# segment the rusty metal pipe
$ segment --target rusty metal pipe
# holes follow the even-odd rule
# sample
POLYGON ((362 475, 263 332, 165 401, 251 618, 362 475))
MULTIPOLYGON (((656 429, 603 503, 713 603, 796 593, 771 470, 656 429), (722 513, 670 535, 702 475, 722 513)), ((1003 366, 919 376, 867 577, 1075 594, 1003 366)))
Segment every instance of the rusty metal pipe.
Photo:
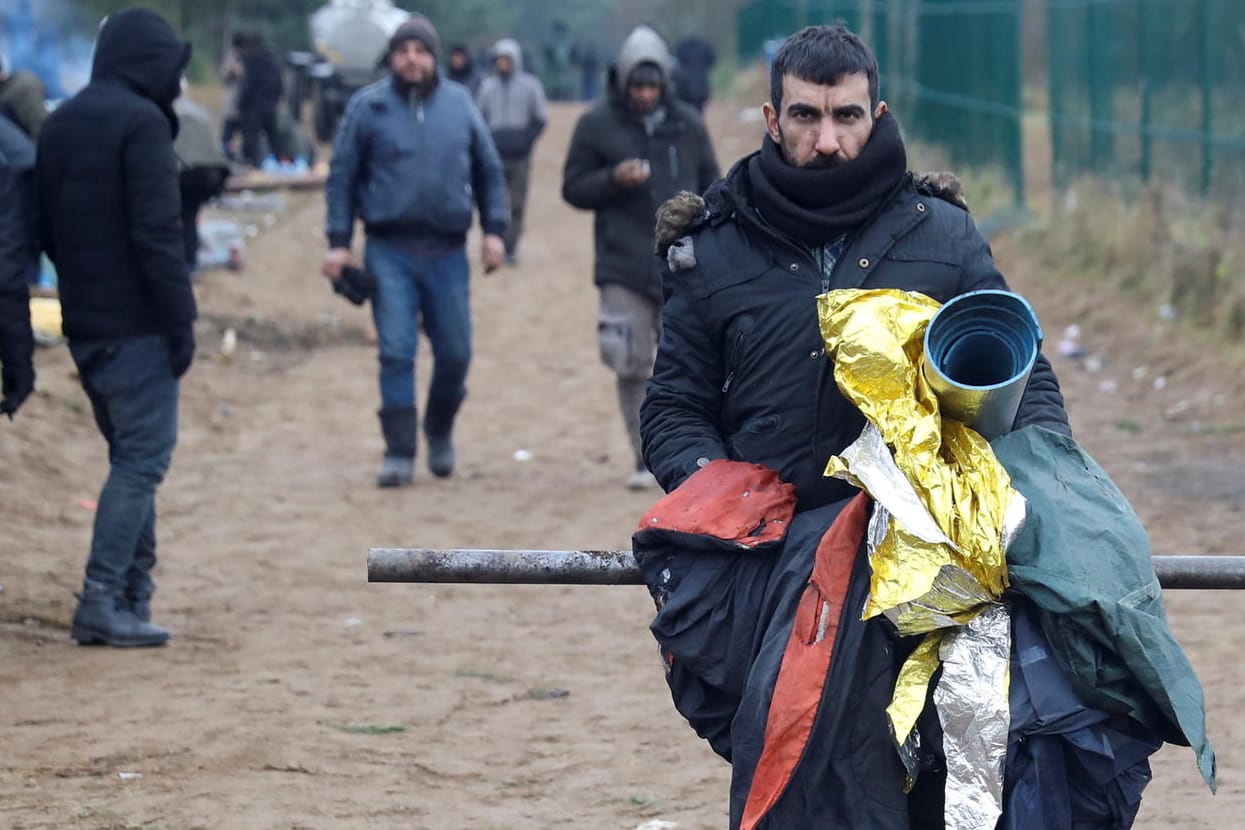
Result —
MULTIPOLYGON (((629 550, 489 550, 401 548, 371 548, 368 555, 368 582, 597 585, 638 585, 644 582, 629 550)), ((1151 558, 1160 583, 1166 589, 1245 589, 1245 556, 1167 555, 1151 558)))

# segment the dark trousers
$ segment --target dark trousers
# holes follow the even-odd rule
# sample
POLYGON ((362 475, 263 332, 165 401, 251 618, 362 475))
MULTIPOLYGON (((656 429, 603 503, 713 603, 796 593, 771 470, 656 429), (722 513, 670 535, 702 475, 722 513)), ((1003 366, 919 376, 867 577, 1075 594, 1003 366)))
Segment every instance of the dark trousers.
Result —
POLYGON ((234 114, 224 118, 222 126, 221 139, 222 147, 229 158, 233 159, 232 145, 235 138, 241 130, 241 119, 238 115, 234 114))
POLYGON ((266 141, 267 153, 276 156, 282 152, 278 137, 276 107, 260 111, 244 113, 241 119, 241 126, 243 138, 242 153, 245 162, 254 166, 260 166, 264 160, 265 148, 261 141, 261 135, 266 141))
POLYGON ((503 166, 510 207, 510 221, 504 241, 506 254, 515 255, 519 239, 524 227, 525 208, 530 176, 530 155, 519 158, 503 159, 503 166))
POLYGON ((167 340, 159 334, 102 341, 70 342, 70 349, 99 429, 108 444, 110 471, 98 499, 86 578, 95 590, 149 597, 154 587, 150 574, 156 563, 156 490, 168 468, 177 437, 179 382, 171 372, 167 340))

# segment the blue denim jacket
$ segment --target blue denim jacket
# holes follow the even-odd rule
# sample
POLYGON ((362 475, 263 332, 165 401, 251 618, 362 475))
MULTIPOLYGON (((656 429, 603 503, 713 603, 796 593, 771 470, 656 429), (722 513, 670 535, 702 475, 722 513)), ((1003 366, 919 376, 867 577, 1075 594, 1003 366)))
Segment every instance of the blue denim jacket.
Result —
POLYGON ((462 244, 471 225, 473 202, 478 208, 485 233, 505 234, 509 212, 503 169, 491 137, 465 86, 441 78, 426 99, 414 92, 404 97, 390 76, 363 89, 351 97, 337 134, 326 191, 327 209, 326 231, 331 247, 349 247, 355 217, 362 219, 369 234, 404 240, 462 244))

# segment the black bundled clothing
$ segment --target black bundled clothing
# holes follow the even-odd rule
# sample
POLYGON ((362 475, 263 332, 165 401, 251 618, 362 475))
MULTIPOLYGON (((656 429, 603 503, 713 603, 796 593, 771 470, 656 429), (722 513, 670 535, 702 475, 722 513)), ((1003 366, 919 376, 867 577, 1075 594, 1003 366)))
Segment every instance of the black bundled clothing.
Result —
POLYGON ((98 39, 90 84, 50 115, 40 134, 35 180, 40 241, 56 266, 65 333, 72 342, 159 334, 189 341, 196 308, 184 255, 178 165, 172 145, 179 124, 172 108, 191 50, 160 17, 140 9, 109 16, 98 39))
MULTIPOLYGON (((801 511, 840 500, 857 491, 850 483, 822 476, 826 462, 858 437, 866 419, 838 390, 819 329, 814 298, 824 292, 821 248, 811 249, 775 229, 756 208, 753 155, 740 161, 705 197, 707 213, 670 259, 681 264, 666 276, 662 341, 641 414, 645 463, 668 492, 698 468, 699 459, 726 458, 764 464, 796 486, 801 511)), ((829 288, 889 288, 921 292, 941 302, 970 291, 1008 287, 967 211, 919 191, 906 173, 868 219, 846 235, 845 246, 826 279, 829 288)), ((1038 424, 1062 433, 1070 432, 1059 386, 1048 361, 1039 355, 1014 425, 1038 424)))
POLYGON ((595 211, 594 226, 595 251, 594 284, 618 284, 656 301, 661 299, 661 261, 652 255, 656 208, 679 191, 703 192, 720 174, 708 134, 696 111, 667 95, 663 103, 664 117, 656 119, 650 129, 643 118, 629 110, 624 96, 610 83, 611 95, 584 114, 576 125, 564 167, 562 196, 573 207, 595 211), (628 158, 648 159, 652 177, 641 187, 626 188, 613 181, 613 169, 620 162, 628 158))
MULTIPOLYGON (((809 578, 819 540, 850 503, 843 501, 795 515, 785 540, 770 548, 743 551, 729 542, 702 535, 694 539, 666 530, 640 530, 633 538, 635 555, 660 608, 650 628, 659 644, 676 708, 732 767, 729 827, 739 828, 761 759, 772 698, 796 615, 796 609, 809 578)), ((903 789, 905 771, 894 748, 885 711, 900 667, 911 646, 903 646, 883 618, 860 622, 858 612, 869 592, 868 560, 861 554, 853 567, 844 602, 834 612, 841 617, 828 676, 824 683, 815 725, 789 783, 757 827, 767 830, 803 830, 815 827, 869 828, 873 830, 909 830, 908 804, 903 789)))
MULTIPOLYGON (((826 827, 878 830, 942 830, 947 768, 932 687, 917 725, 921 738, 917 779, 909 794, 886 712, 902 665, 923 637, 901 637, 884 616, 860 620, 871 580, 865 539, 871 504, 864 495, 796 513, 788 485, 758 465, 715 460, 650 509, 633 535, 633 551, 658 609, 650 629, 658 642, 675 707, 732 767, 729 827, 733 830, 809 830, 826 827)), ((1036 604, 1011 591, 1004 596, 1012 622, 1010 713, 1000 830, 1120 830, 1131 826, 1150 775, 1148 759, 1162 741, 1154 729, 1109 707, 1098 707, 1076 689, 1065 651, 1045 636, 1036 604)), ((1107 652, 1136 650, 1131 628, 1104 627, 1072 636, 1077 645, 1107 652)), ((1051 554, 1072 563, 1097 556, 1092 545, 1051 554)), ((1029 506, 1043 514, 1058 513, 1061 505, 1044 502, 1029 506)), ((1159 650, 1146 651, 1166 668, 1178 666, 1159 650)), ((1079 477, 1063 467, 1050 480, 1079 477)), ((1044 456, 1020 463, 1043 468, 1044 456)), ((1176 672, 1172 688, 1187 685, 1176 672)))
POLYGON ((33 390, 35 378, 33 362, 33 336, 30 320, 28 284, 33 270, 37 268, 38 250, 33 221, 33 169, 35 161, 34 146, 17 125, 0 118, 0 368, 0 413, 12 415, 33 390))

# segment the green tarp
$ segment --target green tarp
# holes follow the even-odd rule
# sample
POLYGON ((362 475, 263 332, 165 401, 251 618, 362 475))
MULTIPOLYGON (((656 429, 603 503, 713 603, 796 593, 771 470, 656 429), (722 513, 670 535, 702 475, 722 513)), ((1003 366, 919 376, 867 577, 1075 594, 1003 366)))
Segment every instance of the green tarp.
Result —
POLYGON ((1206 734, 1204 694, 1193 668, 1167 625, 1161 589, 1152 565, 1148 538, 1132 507, 1100 466, 1071 439, 1039 427, 1028 427, 994 441, 993 450, 1011 476, 1013 486, 1029 501, 1025 526, 1007 551, 1010 584, 1039 606, 1042 627, 1052 647, 1089 704, 1133 716, 1168 741, 1193 747, 1202 776, 1215 789, 1215 754, 1206 734))

